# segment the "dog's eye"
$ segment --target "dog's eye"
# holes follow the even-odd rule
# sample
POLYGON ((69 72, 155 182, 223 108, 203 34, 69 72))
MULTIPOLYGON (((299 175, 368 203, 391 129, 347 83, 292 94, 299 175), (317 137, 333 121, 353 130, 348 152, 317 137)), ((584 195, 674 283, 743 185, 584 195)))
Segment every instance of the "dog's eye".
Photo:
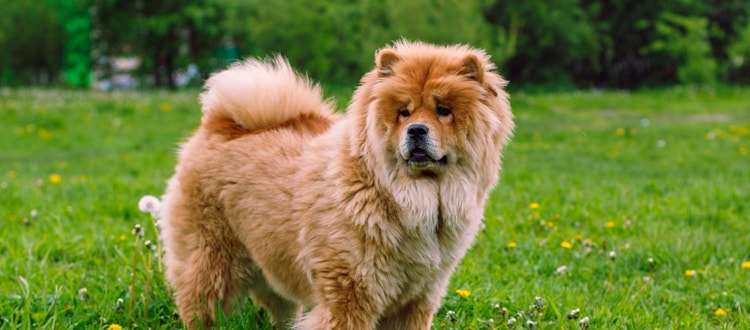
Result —
POLYGON ((439 105, 438 105, 436 109, 436 114, 439 116, 447 116, 451 115, 452 111, 447 107, 439 105))
POLYGON ((410 116, 410 112, 406 109, 403 109, 399 111, 399 114, 400 116, 406 118, 404 117, 408 117, 410 116))

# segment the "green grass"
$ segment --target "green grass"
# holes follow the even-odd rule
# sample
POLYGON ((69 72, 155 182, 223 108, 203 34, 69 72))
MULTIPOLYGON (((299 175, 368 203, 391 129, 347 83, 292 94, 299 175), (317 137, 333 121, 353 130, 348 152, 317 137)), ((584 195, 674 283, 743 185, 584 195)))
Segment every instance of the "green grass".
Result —
MULTIPOLYGON (((512 100, 518 132, 504 154, 503 176, 487 207, 486 226, 453 277, 449 291, 434 321, 434 328, 504 329, 512 316, 517 328, 527 328, 527 321, 535 321, 541 329, 578 329, 580 320, 568 320, 569 310, 580 309, 580 318, 588 317, 592 329, 749 329, 750 271, 741 266, 750 256, 750 90, 728 87, 717 90, 686 88, 630 93, 618 92, 512 93, 512 100), (457 289, 470 291, 468 298, 457 295, 457 289)), ((161 195, 174 166, 176 146, 199 124, 198 91, 115 93, 25 89, 0 91, 0 329, 106 329, 113 323, 129 328, 181 328, 156 258, 144 250, 143 240, 157 241, 150 216, 137 210, 142 195, 161 195), (130 233, 135 224, 144 225, 145 237, 140 239, 130 233)), ((248 304, 243 313, 226 316, 222 323, 229 328, 269 328, 267 317, 248 304)))

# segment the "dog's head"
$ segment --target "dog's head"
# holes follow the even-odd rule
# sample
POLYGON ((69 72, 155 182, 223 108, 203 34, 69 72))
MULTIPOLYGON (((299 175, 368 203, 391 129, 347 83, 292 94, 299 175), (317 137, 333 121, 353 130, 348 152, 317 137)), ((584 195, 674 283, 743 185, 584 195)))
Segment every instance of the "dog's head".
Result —
POLYGON ((513 128, 512 117, 506 94, 502 89, 506 83, 500 76, 493 72, 494 65, 489 62, 489 57, 482 51, 465 46, 439 46, 401 41, 390 47, 382 49, 376 54, 376 69, 372 73, 372 99, 368 111, 369 137, 381 140, 389 160, 397 170, 412 178, 423 177, 439 177, 454 167, 465 166, 478 166, 483 159, 498 159, 499 150, 508 140, 513 128))

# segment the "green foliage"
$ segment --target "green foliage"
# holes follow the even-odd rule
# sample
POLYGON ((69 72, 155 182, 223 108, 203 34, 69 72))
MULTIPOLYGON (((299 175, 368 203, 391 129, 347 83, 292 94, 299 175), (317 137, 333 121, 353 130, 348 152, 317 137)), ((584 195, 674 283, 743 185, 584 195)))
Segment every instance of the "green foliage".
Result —
POLYGON ((0 84, 20 84, 26 82, 38 84, 49 84, 57 80, 57 76, 62 68, 62 59, 64 34, 62 28, 61 18, 52 2, 47 0, 37 1, 0 0, 0 54, 0 84))
POLYGON ((593 56, 599 51, 595 27, 580 0, 555 1, 553 5, 543 0, 514 2, 508 1, 496 1, 485 9, 484 14, 492 25, 502 32, 506 30, 507 37, 500 37, 499 42, 506 40, 515 46, 515 50, 507 53, 512 56, 507 66, 512 77, 521 81, 542 81, 558 83, 566 83, 571 77, 569 72, 576 60, 593 56))
POLYGON ((659 52, 665 52, 674 59, 677 64, 677 77, 679 82, 683 84, 704 84, 711 85, 716 83, 718 71, 717 64, 711 53, 711 46, 708 39, 708 19, 699 17, 685 17, 668 13, 663 16, 661 21, 657 23, 656 28, 658 39, 651 44, 651 50, 659 52))
POLYGON ((702 1, 694 0, 643 1, 639 0, 568 0, 556 1, 446 0, 382 1, 306 0, 294 1, 272 0, 165 0, 161 1, 93 0, 0 1, 0 84, 60 82, 62 77, 76 85, 85 85, 87 40, 91 39, 90 53, 94 60, 115 56, 139 57, 142 62, 140 75, 145 85, 174 86, 174 74, 179 69, 197 63, 203 76, 226 67, 230 62, 246 56, 264 57, 277 53, 287 56, 295 66, 326 82, 348 86, 371 68, 374 50, 401 38, 440 43, 464 43, 487 50, 504 75, 516 86, 539 84, 563 86, 632 88, 673 83, 715 83, 719 78, 732 82, 743 82, 747 69, 733 65, 735 52, 729 47, 739 42, 750 13, 750 2, 743 0, 702 1), (718 71, 729 73, 718 78, 718 71))
POLYGON ((88 87, 91 83, 92 68, 90 35, 91 27, 91 22, 87 7, 76 3, 73 1, 60 1, 59 5, 59 9, 62 19, 65 38, 63 50, 63 71, 66 83, 76 87, 88 87))
MULTIPOLYGON (((517 320, 513 328, 522 328, 531 320, 541 329, 577 329, 585 316, 591 329, 749 329, 750 253, 745 247, 750 239, 750 187, 747 179, 750 142, 750 101, 747 88, 717 89, 682 87, 663 91, 623 92, 583 92, 548 94, 512 93, 512 101, 517 123, 516 135, 505 151, 502 177, 487 206, 485 227, 455 274, 432 327, 436 329, 504 329, 511 316, 517 320), (577 320, 566 317, 573 309, 580 309, 577 320)), ((129 329, 179 329, 170 292, 154 260, 149 264, 143 240, 157 241, 149 214, 138 211, 138 200, 145 195, 160 195, 174 170, 177 143, 189 135, 200 122, 199 91, 125 93, 0 89, 0 254, 0 329, 104 329, 115 323, 129 329), (145 237, 140 240, 130 233, 135 224, 143 225, 145 237)), ((220 325, 229 329, 270 329, 267 316, 248 303, 243 312, 225 316, 220 325)), ((350 91, 337 91, 345 104, 350 91)))
POLYGON ((750 83, 750 21, 745 26, 739 33, 738 38, 728 49, 729 67, 729 71, 732 79, 739 82, 750 83))

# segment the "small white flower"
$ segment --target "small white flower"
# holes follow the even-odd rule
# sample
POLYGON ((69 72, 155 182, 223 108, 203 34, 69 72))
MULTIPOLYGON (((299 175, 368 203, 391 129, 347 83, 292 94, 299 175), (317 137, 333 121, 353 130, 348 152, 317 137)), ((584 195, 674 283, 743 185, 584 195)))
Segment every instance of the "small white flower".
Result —
POLYGON ((536 295, 534 304, 531 306, 535 309, 540 311, 544 308, 544 304, 542 298, 542 297, 537 296, 536 295))
POLYGON ((138 204, 139 210, 143 212, 149 212, 155 218, 159 218, 159 214, 161 205, 160 206, 160 201, 156 196, 146 195, 141 198, 138 204))
POLYGON ((38 217, 39 213, 36 209, 32 209, 30 213, 30 217, 35 219, 36 218, 38 217))
POLYGON ((649 264, 654 264, 654 259, 652 258, 648 258, 647 261, 649 264))
POLYGON ((641 125, 642 127, 646 127, 650 126, 650 121, 648 120, 650 119, 644 118, 642 119, 641 120, 641 125))
POLYGON ((657 147, 660 148, 664 148, 666 145, 666 141, 662 140, 658 140, 657 143, 657 147))
POLYGON ((589 326, 589 321, 590 321, 589 317, 585 317, 580 320, 579 321, 579 326, 582 328, 587 329, 589 326))
POLYGON ((610 251, 608 255, 609 255, 609 257, 613 262, 616 258, 616 252, 614 251, 610 251))
POLYGON ((143 237, 143 233, 142 228, 140 224, 136 224, 133 228, 131 232, 132 235, 136 236, 143 237))
POLYGON ((577 308, 570 311, 569 312, 567 316, 568 319, 578 319, 580 315, 580 309, 577 308))
POLYGON ((507 326, 509 327, 513 327, 511 326, 515 325, 516 321, 517 321, 515 317, 510 317, 507 322, 507 326))
POLYGON ((566 273, 567 273, 568 269, 569 268, 565 265, 561 265, 563 266, 559 266, 555 271, 555 274, 559 274, 562 275, 566 273))
POLYGON ((531 320, 527 320, 526 325, 530 328, 535 328, 537 326, 537 322, 531 320))
POLYGON ((79 289, 78 294, 79 294, 79 298, 83 301, 88 301, 89 299, 87 288, 83 287, 84 288, 79 289))

